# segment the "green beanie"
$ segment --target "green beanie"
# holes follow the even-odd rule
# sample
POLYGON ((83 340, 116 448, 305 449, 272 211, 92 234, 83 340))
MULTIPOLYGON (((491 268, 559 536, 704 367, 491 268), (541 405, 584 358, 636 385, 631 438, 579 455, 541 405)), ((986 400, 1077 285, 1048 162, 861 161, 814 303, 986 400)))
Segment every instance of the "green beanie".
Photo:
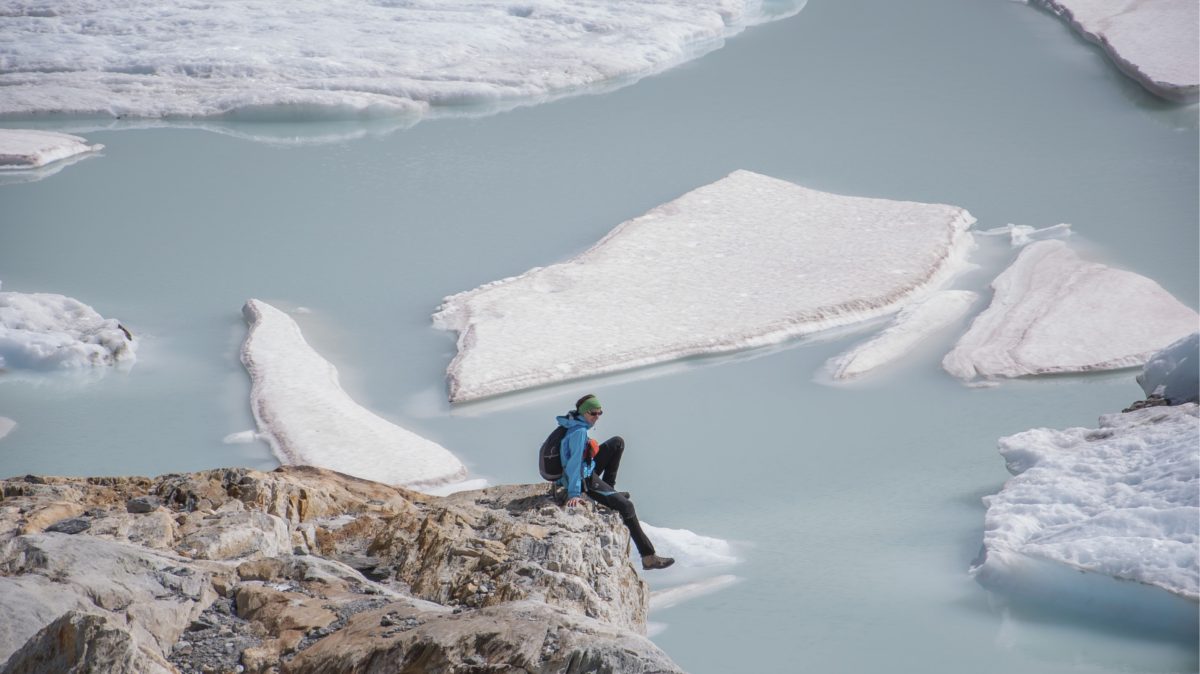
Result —
POLYGON ((581 400, 577 407, 578 411, 582 414, 588 413, 602 408, 600 401, 593 394, 592 396, 588 396, 581 400))

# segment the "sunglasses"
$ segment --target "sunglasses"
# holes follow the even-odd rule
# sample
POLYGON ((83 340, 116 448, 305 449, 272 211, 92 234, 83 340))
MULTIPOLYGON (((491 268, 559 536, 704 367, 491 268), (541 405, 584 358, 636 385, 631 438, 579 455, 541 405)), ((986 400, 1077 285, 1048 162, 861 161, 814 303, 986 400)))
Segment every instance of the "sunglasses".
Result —
POLYGON ((588 412, 584 414, 595 416, 597 417, 602 415, 604 411, 600 410, 596 410, 588 412))

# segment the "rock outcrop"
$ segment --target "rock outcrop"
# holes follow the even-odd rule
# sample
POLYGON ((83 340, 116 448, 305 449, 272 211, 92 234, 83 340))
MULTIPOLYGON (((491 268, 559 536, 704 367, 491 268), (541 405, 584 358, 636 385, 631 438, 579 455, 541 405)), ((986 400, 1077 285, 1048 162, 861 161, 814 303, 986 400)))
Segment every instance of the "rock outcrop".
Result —
POLYGON ((644 634, 648 592, 629 559, 629 539, 617 515, 588 507, 563 510, 540 485, 515 485, 435 497, 310 467, 283 467, 269 474, 247 469, 224 469, 154 478, 14 478, 0 482, 0 674, 47 671, 316 673, 321 672, 680 672, 644 634))

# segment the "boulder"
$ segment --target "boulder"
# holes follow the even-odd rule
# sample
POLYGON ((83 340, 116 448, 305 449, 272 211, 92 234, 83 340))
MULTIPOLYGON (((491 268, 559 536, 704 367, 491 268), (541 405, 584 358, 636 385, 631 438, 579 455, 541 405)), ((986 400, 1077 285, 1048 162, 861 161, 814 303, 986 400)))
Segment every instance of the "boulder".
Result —
POLYGON ((17 478, 0 481, 0 656, 9 671, 214 672, 241 671, 263 674, 328 671, 433 672, 486 671, 571 672, 678 672, 678 668, 643 635, 649 592, 629 560, 630 539, 617 514, 590 505, 565 510, 550 499, 543 485, 509 485, 437 498, 316 468, 287 467, 268 473, 241 468, 143 478, 17 478))
POLYGON ((175 670, 170 664, 151 650, 140 647, 131 633, 106 615, 69 611, 42 629, 19 650, 11 656, 0 670, 0 674, 40 674, 48 672, 103 672, 107 674, 174 674, 175 670))

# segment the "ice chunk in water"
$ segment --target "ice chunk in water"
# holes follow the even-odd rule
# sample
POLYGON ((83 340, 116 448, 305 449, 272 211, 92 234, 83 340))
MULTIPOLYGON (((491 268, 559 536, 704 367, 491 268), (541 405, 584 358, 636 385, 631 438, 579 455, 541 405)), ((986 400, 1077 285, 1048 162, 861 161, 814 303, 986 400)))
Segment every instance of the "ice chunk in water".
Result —
POLYGON ((1197 402, 1200 397, 1200 333, 1193 333, 1176 341, 1151 357, 1137 377, 1137 381, 1147 395, 1158 394, 1170 403, 1175 405, 1187 402, 1197 402))
POLYGON ((620 225, 589 250, 568 261, 448 297, 434 316, 434 326, 458 332, 458 353, 448 368, 450 400, 465 401, 570 379, 623 370, 698 355, 729 352, 769 344, 894 312, 961 270, 973 242, 968 230, 974 220, 966 210, 952 206, 833 195, 748 171, 738 171, 620 225))
POLYGON ((958 321, 965 315, 978 296, 970 291, 954 290, 939 292, 920 302, 902 310, 891 325, 874 338, 831 360, 828 365, 835 379, 848 379, 858 377, 900 359, 918 345, 924 339, 958 321))
POLYGON ((467 472, 462 463, 445 448, 383 419, 355 403, 340 386, 336 369, 307 344, 294 320, 269 304, 251 299, 242 310, 250 327, 242 352, 242 360, 252 380, 251 402, 260 435, 266 439, 282 463, 313 465, 380 482, 422 489, 461 480, 467 472))
POLYGON ((1200 454, 1196 452, 1200 436, 1197 406, 1191 403, 1175 407, 1158 407, 1101 417, 1099 429, 1035 429, 1000 439, 1000 450, 1013 476, 998 494, 983 499, 987 506, 983 558, 972 571, 983 585, 1046 602, 1063 602, 1136 614, 1138 620, 1175 620, 1195 634, 1200 593, 1200 528, 1200 454))
POLYGON ((137 341, 116 319, 105 319, 91 307, 75 299, 52 293, 0 292, 0 369, 48 370, 77 369, 120 364, 128 367, 136 361, 137 341))
POLYGON ((978 316, 951 352, 943 360, 944 369, 963 380, 981 377, 1016 377, 1026 375, 1116 369, 1142 365, 1157 350, 1197 328, 1198 314, 1178 301, 1156 283, 1140 275, 1084 261, 1062 241, 1033 242, 1021 252, 1016 261, 991 283, 995 293, 990 306, 978 316))
POLYGON ((90 144, 83 138, 69 134, 47 131, 23 129, 0 129, 0 170, 35 169, 60 160, 101 150, 105 146, 98 144, 90 144))
POLYGON ((0 11, 0 35, 5 36, 4 64, 0 71, 0 114, 23 115, 64 112, 77 115, 172 120, 182 117, 230 116, 258 120, 411 117, 478 106, 532 103, 599 85, 632 80, 670 68, 720 46, 723 40, 755 23, 797 13, 804 2, 789 0, 769 3, 780 10, 767 12, 762 3, 739 0, 584 0, 566 3, 555 0, 379 0, 293 0, 283 3, 236 0, 161 3, 156 0, 90 0, 86 2, 15 2, 0 11))
POLYGON ((1195 102, 1200 91, 1200 3, 1188 0, 1039 0, 1062 18, 1085 38, 1101 46, 1120 69, 1156 95, 1178 102, 1195 102))

